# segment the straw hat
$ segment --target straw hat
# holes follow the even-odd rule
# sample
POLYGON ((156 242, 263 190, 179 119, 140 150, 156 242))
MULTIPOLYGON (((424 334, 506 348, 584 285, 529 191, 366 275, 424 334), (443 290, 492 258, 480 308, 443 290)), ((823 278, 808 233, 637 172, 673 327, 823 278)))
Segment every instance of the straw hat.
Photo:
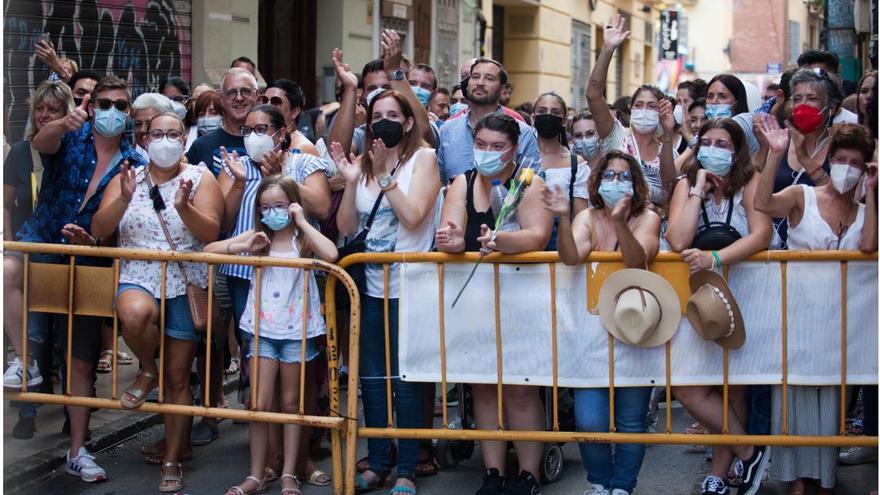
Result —
POLYGON ((598 310, 601 322, 608 332, 625 344, 637 347, 654 347, 662 345, 671 339, 678 327, 681 318, 680 301, 676 292, 670 283, 658 275, 649 271, 640 269, 624 269, 611 274, 601 288, 599 293, 598 310))
POLYGON ((726 340, 729 349, 740 349, 744 344, 746 335, 743 317, 736 301, 727 283, 722 276, 711 270, 702 270, 691 274, 690 279, 691 296, 688 301, 686 309, 688 319, 695 330, 702 338, 713 341, 723 346, 726 340))

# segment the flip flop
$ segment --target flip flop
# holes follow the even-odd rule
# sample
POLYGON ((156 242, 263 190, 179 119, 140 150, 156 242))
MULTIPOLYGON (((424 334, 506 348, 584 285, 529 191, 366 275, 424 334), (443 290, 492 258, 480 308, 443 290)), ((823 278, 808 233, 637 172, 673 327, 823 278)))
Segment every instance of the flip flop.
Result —
POLYGON ((332 477, 327 473, 323 471, 317 469, 312 472, 310 476, 303 480, 307 484, 320 487, 330 485, 332 481, 332 477))

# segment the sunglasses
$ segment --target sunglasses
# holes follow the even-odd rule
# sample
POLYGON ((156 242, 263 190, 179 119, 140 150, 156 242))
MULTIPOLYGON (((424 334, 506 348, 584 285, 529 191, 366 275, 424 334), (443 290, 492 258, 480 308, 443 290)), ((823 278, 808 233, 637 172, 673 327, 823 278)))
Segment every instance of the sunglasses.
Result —
POLYGON ((632 182, 632 175, 630 171, 623 171, 617 172, 613 170, 607 169, 601 173, 601 177, 602 181, 612 181, 616 178, 621 182, 632 182))
POLYGON ((173 101, 184 104, 190 99, 190 95, 179 95, 170 97, 168 98, 173 101))
POLYGON ((122 112, 127 112, 130 107, 130 102, 125 99, 112 100, 105 98, 100 98, 95 101, 97 107, 102 110, 109 110, 113 105, 118 110, 122 112))
POLYGON ((281 97, 275 96, 270 98, 264 95, 262 95, 257 98, 258 104, 270 104, 274 106, 279 107, 283 105, 283 101, 281 97))
POLYGON ((158 185, 155 185, 150 189, 149 196, 153 203, 154 210, 161 211, 165 209, 166 205, 160 193, 158 185))

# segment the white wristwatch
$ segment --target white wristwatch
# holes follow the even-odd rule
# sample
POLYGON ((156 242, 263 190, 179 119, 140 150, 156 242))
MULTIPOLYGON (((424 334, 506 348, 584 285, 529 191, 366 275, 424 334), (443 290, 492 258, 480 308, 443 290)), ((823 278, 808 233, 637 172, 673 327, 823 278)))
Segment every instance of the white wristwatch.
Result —
POLYGON ((694 196, 696 196, 702 199, 705 199, 705 195, 704 191, 697 189, 698 188, 692 186, 690 189, 689 193, 689 197, 694 196))

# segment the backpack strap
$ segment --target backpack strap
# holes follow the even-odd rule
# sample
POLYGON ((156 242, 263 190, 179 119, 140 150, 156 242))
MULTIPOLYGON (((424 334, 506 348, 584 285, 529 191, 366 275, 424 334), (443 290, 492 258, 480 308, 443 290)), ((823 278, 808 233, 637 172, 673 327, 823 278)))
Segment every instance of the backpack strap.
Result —
POLYGON ((569 197, 569 211, 570 221, 574 215, 574 186, 578 169, 577 155, 574 153, 570 153, 571 165, 571 172, 568 195, 569 197))

